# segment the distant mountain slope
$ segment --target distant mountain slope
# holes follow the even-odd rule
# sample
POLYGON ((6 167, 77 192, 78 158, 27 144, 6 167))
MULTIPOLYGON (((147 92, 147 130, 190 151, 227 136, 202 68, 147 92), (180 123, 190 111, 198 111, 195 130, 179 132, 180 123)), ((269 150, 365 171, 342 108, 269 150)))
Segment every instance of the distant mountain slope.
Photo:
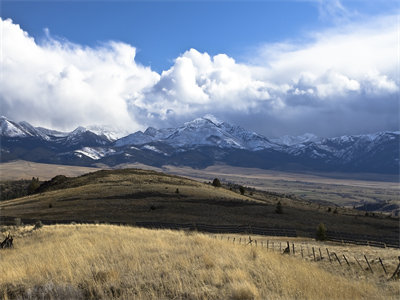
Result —
POLYGON ((360 135, 344 136, 332 138, 321 138, 309 133, 297 137, 287 136, 271 139, 238 126, 221 121, 210 115, 206 115, 175 128, 157 129, 150 127, 144 132, 139 131, 116 140, 114 134, 101 127, 92 126, 88 128, 80 127, 69 133, 65 133, 39 127, 35 127, 26 122, 17 123, 4 117, 0 118, 1 138, 1 162, 19 159, 38 162, 92 166, 95 162, 110 165, 136 162, 156 166, 168 164, 201 168, 220 162, 235 166, 264 168, 269 169, 334 171, 349 172, 366 172, 396 174, 399 172, 399 155, 400 135, 399 131, 360 135))

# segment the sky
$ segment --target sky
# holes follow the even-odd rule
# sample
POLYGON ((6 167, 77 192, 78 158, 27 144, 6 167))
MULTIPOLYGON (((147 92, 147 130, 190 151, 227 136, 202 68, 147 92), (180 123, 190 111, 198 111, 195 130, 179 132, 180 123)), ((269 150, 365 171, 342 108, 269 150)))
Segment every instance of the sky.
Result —
POLYGON ((271 137, 312 133, 326 137, 350 134, 361 134, 389 130, 399 130, 400 46, 400 3, 391 0, 361 1, 320 0, 296 1, 191 1, 57 1, 16 1, 2 0, 0 4, 0 100, 1 114, 15 121, 27 121, 34 125, 61 130, 72 130, 78 126, 105 125, 124 134, 146 129, 149 125, 156 128, 173 127, 207 114, 271 137))

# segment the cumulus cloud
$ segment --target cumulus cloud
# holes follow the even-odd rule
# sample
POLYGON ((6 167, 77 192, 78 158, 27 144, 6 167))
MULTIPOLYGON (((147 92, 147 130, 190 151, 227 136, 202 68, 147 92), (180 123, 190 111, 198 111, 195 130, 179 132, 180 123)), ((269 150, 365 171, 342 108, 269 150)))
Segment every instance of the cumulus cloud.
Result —
POLYGON ((172 67, 159 74, 135 62, 135 47, 119 42, 108 42, 96 48, 92 48, 54 40, 49 36, 44 44, 39 44, 11 20, 3 20, 2 75, 0 82, 2 114, 18 120, 25 120, 36 124, 64 129, 86 124, 110 124, 131 131, 151 126, 158 127, 174 126, 184 121, 210 113, 228 121, 234 122, 269 136, 313 132, 324 136, 398 129, 398 104, 399 80, 396 75, 397 35, 396 16, 386 16, 367 23, 348 25, 313 34, 307 37, 307 42, 287 42, 262 46, 248 62, 238 62, 224 53, 213 56, 191 49, 177 57, 172 67))
POLYGON ((159 79, 159 75, 147 67, 141 66, 135 63, 135 48, 127 44, 116 42, 109 42, 97 48, 84 47, 65 41, 61 42, 54 39, 48 38, 45 43, 40 45, 16 24, 9 20, 1 20, 2 32, 2 51, 0 88, 1 92, 0 98, 2 114, 17 120, 25 120, 37 125, 55 127, 59 129, 71 129, 77 125, 108 124, 121 128, 134 129, 140 126, 130 114, 127 99, 137 98, 141 91, 154 85, 159 79))

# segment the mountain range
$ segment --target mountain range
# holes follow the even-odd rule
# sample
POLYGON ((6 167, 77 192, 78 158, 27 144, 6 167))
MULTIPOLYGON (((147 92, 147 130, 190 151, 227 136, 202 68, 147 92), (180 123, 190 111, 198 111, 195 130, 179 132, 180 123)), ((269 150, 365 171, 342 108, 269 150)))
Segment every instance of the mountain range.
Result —
POLYGON ((348 135, 331 138, 321 138, 309 133, 299 136, 286 136, 272 139, 229 123, 221 121, 209 114, 174 128, 157 129, 150 127, 143 131, 138 131, 118 139, 117 134, 104 127, 79 127, 71 132, 64 132, 33 126, 26 122, 16 122, 0 116, 1 140, 1 162, 19 159, 36 162, 92 166, 100 163, 113 166, 123 163, 142 163, 155 166, 172 165, 202 168, 218 163, 244 167, 299 171, 369 172, 373 173, 398 174, 400 164, 399 159, 400 131, 389 131, 360 135, 348 135))

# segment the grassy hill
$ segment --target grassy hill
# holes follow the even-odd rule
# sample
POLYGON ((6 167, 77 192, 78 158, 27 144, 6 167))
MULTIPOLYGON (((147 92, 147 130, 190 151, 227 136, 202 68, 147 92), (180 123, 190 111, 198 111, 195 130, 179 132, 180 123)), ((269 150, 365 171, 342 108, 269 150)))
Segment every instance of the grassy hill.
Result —
POLYGON ((336 208, 332 206, 299 200, 288 195, 246 190, 242 196, 236 187, 217 188, 211 185, 186 178, 148 170, 128 169, 120 170, 103 170, 75 177, 58 176, 40 186, 39 193, 25 197, 0 202, 0 213, 2 217, 35 219, 62 222, 76 221, 81 222, 114 222, 132 224, 145 221, 160 222, 248 225, 254 226, 295 228, 299 235, 313 233, 320 222, 324 222, 329 230, 380 236, 392 236, 397 238, 399 233, 398 220, 379 215, 366 217, 363 213, 352 209, 336 208), (275 210, 278 201, 282 202, 283 214, 277 214, 275 210))
POLYGON ((178 231, 154 230, 108 225, 58 225, 44 227, 38 230, 25 229, 16 235, 14 249, 1 250, 0 263, 0 298, 5 299, 17 298, 64 299, 210 299, 398 299, 399 282, 378 282, 372 279, 358 279, 320 269, 317 264, 252 247, 212 238, 203 234, 178 231))

